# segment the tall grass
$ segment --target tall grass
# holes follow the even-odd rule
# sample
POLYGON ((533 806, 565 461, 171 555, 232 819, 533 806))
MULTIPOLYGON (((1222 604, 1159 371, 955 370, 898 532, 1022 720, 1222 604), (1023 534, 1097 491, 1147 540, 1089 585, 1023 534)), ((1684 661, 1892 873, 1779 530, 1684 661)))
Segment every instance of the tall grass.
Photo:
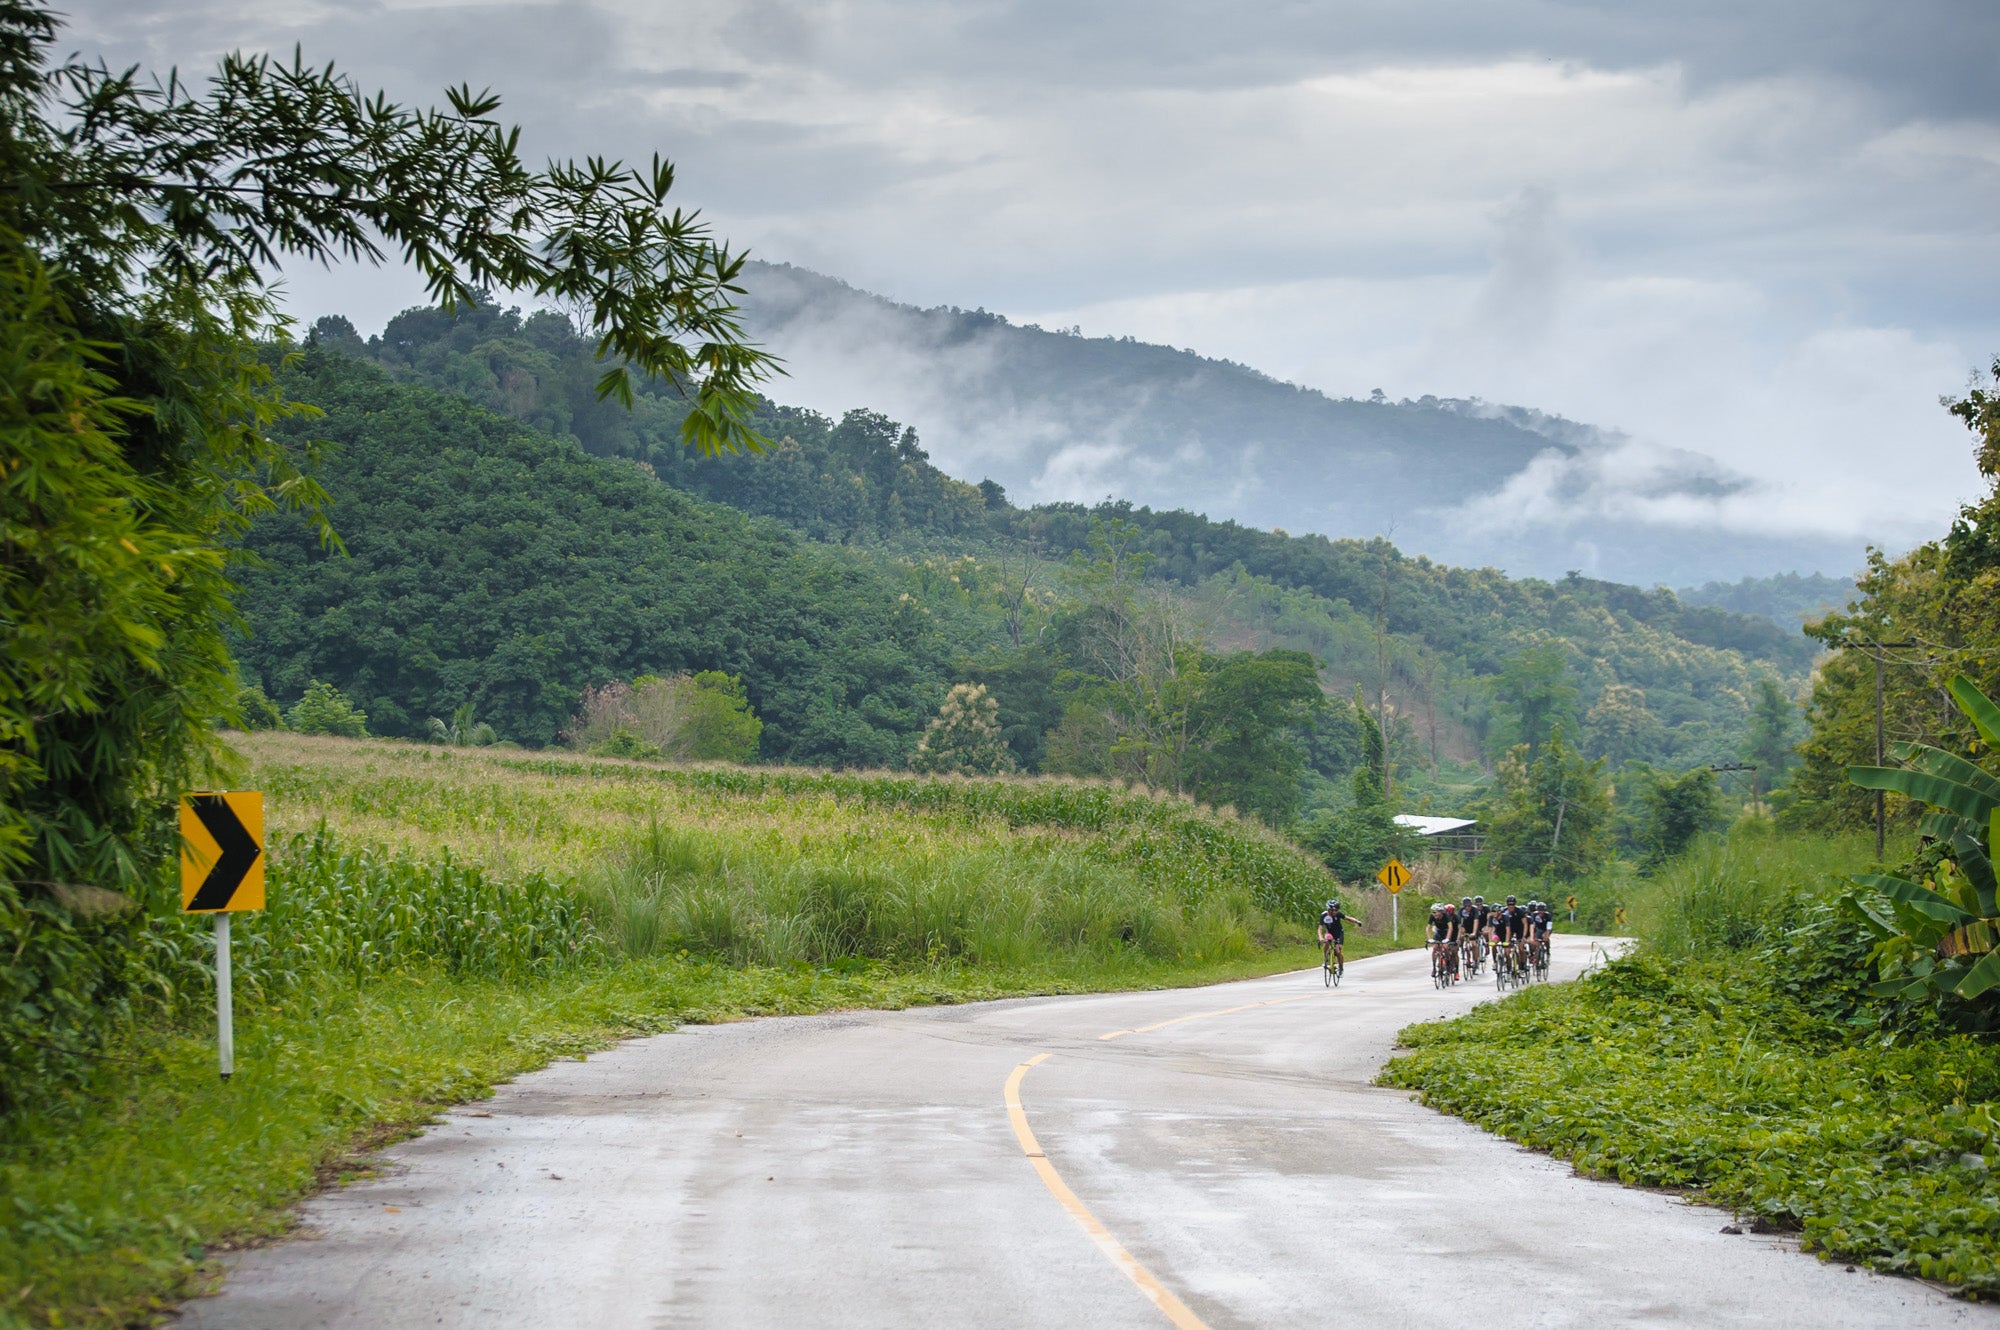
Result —
MULTIPOLYGON (((322 819, 345 837, 428 855, 441 848, 513 878, 533 871, 585 881, 609 934, 643 939, 660 910, 731 917, 729 955, 743 928, 803 929, 798 873, 872 870, 893 863, 905 915, 921 906, 910 894, 923 882, 926 908, 950 916, 925 929, 945 948, 964 945, 953 894, 994 891, 996 901, 974 913, 1024 916, 1016 887, 1035 873, 1071 881, 1102 879, 1090 907, 1127 915, 1116 932, 1149 930, 1146 912, 1111 904, 1119 881, 1186 921, 1209 913, 1241 920, 1280 918, 1302 929, 1338 885, 1315 858, 1252 820, 1110 784, 1043 778, 973 779, 779 768, 691 767, 258 734, 241 740, 278 823, 298 830, 322 819), (680 853, 704 856, 699 871, 650 861, 634 847, 654 825, 684 837, 680 853), (658 886, 706 875, 754 887, 756 909, 722 900, 713 885, 698 893, 658 886)), ((1050 886, 1035 892, 1037 919, 1073 889, 1050 886)), ((803 936, 786 947, 811 950, 803 936)), ((985 930, 997 948, 999 924, 985 930)))
MULTIPOLYGON (((232 969, 236 989, 250 1003, 306 992, 333 982, 350 985, 389 974, 432 974, 513 982, 537 978, 604 957, 585 905, 572 891, 536 872, 508 882, 445 851, 424 860, 344 843, 322 828, 286 838, 270 848, 266 910, 238 914, 232 924, 232 969)), ((173 915, 150 919, 139 959, 161 1004, 170 1011, 205 1002, 213 990, 212 922, 204 916, 173 915)))
POLYGON ((743 964, 833 963, 848 957, 905 962, 943 961, 1014 966, 1074 955, 1215 961, 1245 956, 1254 949, 1253 932, 1270 924, 1247 887, 1192 891, 1187 880, 1106 862, 1081 843, 1032 839, 1021 845, 941 842, 882 846, 773 844, 654 823, 604 864, 584 873, 578 887, 607 940, 629 958, 681 952, 743 964))
POLYGON ((1724 837, 1704 838, 1653 877, 1628 886, 1628 924, 1647 946, 1666 958, 1685 959, 1745 951, 1775 944, 1804 923, 1818 901, 1846 875, 1866 870, 1873 857, 1872 838, 1864 833, 1798 836, 1747 827, 1724 837))

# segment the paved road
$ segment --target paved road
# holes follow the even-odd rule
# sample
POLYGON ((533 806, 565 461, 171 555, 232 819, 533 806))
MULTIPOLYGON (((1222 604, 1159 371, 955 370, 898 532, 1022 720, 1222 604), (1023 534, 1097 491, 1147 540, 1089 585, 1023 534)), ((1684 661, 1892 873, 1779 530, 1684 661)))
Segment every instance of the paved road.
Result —
MULTIPOLYGON (((1957 1303, 1922 1285, 1824 1265, 1775 1238, 1723 1235, 1723 1213, 1595 1181, 1368 1083, 1404 1023, 1459 1011, 1493 994, 1486 984, 1435 993, 1415 952, 1358 962, 1330 994, 1314 972, 1202 989, 747 1022, 662 1035, 527 1077, 388 1153, 385 1174, 310 1202, 301 1238, 238 1257, 221 1295, 184 1308, 184 1327, 278 1330, 312 1327, 924 1327, 1399 1327, 1436 1308, 1438 1277, 1480 1304, 1457 1319, 1497 1330, 1518 1326, 2000 1326, 1996 1310, 1957 1303)), ((1558 976, 1574 975, 1589 958, 1588 939, 1560 940, 1558 976)))

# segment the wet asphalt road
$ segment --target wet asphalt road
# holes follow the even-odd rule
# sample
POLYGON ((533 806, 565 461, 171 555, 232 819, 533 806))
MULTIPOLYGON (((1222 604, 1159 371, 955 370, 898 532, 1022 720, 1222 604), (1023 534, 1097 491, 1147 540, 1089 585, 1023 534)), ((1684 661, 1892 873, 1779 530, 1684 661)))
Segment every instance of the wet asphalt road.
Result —
MULTIPOLYGON (((1823 1264, 1776 1237, 1723 1235, 1724 1213, 1596 1181, 1368 1083, 1405 1023, 1459 1012, 1495 993, 1489 982, 1435 992, 1419 952, 1359 961, 1330 993, 1316 971, 1195 990, 1032 1000, 691 1027, 527 1076, 386 1153, 382 1175, 309 1202, 298 1238, 235 1258, 221 1295, 186 1305, 181 1326, 238 1330, 320 1327, 1092 1327, 1396 1327, 1431 1319, 1482 1326, 2000 1326, 2000 1310, 1958 1303, 1923 1285, 1823 1264)), ((1559 938, 1556 977, 1574 976, 1591 957, 1589 939, 1559 938)))

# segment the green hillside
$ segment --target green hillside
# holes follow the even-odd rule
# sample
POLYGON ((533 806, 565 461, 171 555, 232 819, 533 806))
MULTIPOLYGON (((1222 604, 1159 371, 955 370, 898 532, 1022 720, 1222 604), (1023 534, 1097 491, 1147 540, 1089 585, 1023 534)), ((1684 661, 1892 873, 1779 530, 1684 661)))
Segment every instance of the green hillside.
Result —
MULTIPOLYGON (((1053 624, 1078 597, 1073 563, 1094 560, 1093 537, 1121 522, 1126 552, 1145 557, 1144 580, 1175 595, 1218 645, 1308 650, 1325 664, 1324 683, 1344 697, 1356 682, 1387 695, 1405 764, 1486 761, 1512 740, 1497 686, 1510 662, 1541 643, 1555 644, 1574 695, 1567 733, 1592 756, 1669 765, 1734 760, 1755 680, 1768 676, 1795 694, 1817 647, 1765 618, 1685 603, 1673 594, 1577 577, 1549 583, 1406 557, 1384 542, 1293 536, 1115 502, 1018 508, 991 482, 975 487, 932 466, 914 429, 863 409, 836 420, 771 403, 756 423, 778 446, 761 455, 703 459, 680 446, 682 402, 669 384, 645 383, 632 413, 595 401, 593 356, 559 316, 481 307, 457 315, 415 309, 365 344, 343 320, 321 320, 313 333, 319 349, 366 359, 404 385, 444 391, 571 441, 604 465, 573 456, 561 470, 621 505, 640 503, 645 469, 672 490, 777 520, 814 545, 674 497, 644 508, 645 524, 687 523, 785 553, 787 585, 814 569, 840 568, 851 606, 879 593, 903 606, 893 673, 876 693, 827 692, 796 674, 815 665, 758 660, 762 642, 798 640, 793 622, 763 607, 748 607, 732 646, 712 640, 713 606, 747 594, 738 571, 675 569, 662 548, 643 558, 631 542, 657 538, 620 533, 619 555, 556 565, 592 583, 580 599, 543 595, 566 628, 535 647, 567 661, 542 703, 488 705, 485 690, 505 686, 491 654, 538 640, 522 602, 512 613, 523 642, 484 623, 442 652, 416 644, 412 622, 389 642, 411 668, 372 667, 343 625, 302 650, 265 625, 270 599, 260 587, 250 661, 275 695, 291 696, 315 673, 379 700, 382 733, 418 733, 425 717, 474 700, 508 738, 545 743, 562 725, 560 691, 648 670, 711 668, 742 674, 755 705, 773 727, 764 756, 831 762, 897 762, 954 679, 975 677, 992 688, 1017 757, 1032 769, 1068 701, 1055 681, 1075 661, 1053 661, 1013 642, 1023 625, 1047 647, 1053 624), (704 588, 690 604, 698 622, 612 611, 616 629, 587 626, 608 588, 651 578, 704 588), (817 725, 801 714, 807 696, 821 699, 817 725), (830 719, 863 708, 861 728, 830 719), (422 665, 426 649, 457 664, 422 665)), ((471 509, 466 480, 417 481, 404 473, 437 466, 431 440, 459 423, 483 440, 530 446, 487 416, 439 404, 404 408, 400 447, 373 425, 337 463, 331 486, 429 484, 471 509)), ((394 396, 383 381, 334 369, 323 355, 302 395, 328 394, 329 418, 313 428, 355 437, 352 411, 394 396)), ((401 551, 412 538, 358 507, 349 547, 360 551, 378 530, 401 551)), ((1324 776, 1342 782, 1358 755, 1352 746, 1319 762, 1324 776)), ((339 576, 319 594, 324 606, 359 584, 339 576)), ((367 582, 402 555, 386 553, 353 575, 367 582)), ((379 598, 409 618, 419 605, 387 590, 379 598)), ((396 521, 440 518, 401 509, 396 521)))

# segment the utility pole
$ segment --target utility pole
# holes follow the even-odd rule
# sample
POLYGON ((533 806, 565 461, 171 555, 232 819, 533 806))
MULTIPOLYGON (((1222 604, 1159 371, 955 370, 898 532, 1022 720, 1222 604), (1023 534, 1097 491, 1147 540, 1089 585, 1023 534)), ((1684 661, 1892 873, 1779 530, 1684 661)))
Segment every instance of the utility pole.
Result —
MULTIPOLYGON (((1885 760, 1883 691, 1885 667, 1884 650, 1912 648, 1921 645, 1914 641, 1887 642, 1869 639, 1854 639, 1841 642, 1842 647, 1860 647, 1872 649, 1874 659, 1874 695, 1875 765, 1880 767, 1885 760)), ((1878 788, 1875 792, 1874 822, 1876 843, 1875 856, 1878 862, 1882 859, 1885 847, 1885 811, 1884 792, 1878 788)))

